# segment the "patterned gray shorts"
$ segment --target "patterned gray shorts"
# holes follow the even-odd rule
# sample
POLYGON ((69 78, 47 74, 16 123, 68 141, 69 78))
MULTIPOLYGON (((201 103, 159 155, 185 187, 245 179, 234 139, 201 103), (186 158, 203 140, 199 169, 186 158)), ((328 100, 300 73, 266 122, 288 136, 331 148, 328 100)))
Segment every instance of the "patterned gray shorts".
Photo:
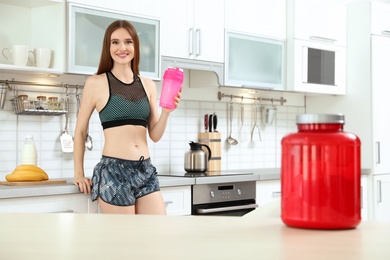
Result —
POLYGON ((92 201, 95 201, 99 196, 104 202, 118 206, 130 206, 135 204, 136 199, 156 191, 160 190, 156 169, 152 164, 150 158, 146 159, 142 156, 139 161, 114 158, 106 156, 102 156, 100 162, 95 166, 92 178, 92 194, 91 192, 92 201))

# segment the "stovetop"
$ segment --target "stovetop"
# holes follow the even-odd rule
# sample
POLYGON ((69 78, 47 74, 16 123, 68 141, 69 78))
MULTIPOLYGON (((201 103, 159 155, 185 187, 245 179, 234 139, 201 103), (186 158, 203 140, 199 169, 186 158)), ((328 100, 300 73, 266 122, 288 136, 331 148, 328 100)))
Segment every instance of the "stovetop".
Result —
POLYGON ((169 174, 158 174, 159 176, 178 177, 187 177, 192 178, 197 177, 195 178, 204 177, 216 177, 225 176, 244 175, 253 175, 253 173, 249 172, 244 172, 226 171, 223 171, 219 172, 202 172, 204 173, 198 172, 181 172, 169 174))

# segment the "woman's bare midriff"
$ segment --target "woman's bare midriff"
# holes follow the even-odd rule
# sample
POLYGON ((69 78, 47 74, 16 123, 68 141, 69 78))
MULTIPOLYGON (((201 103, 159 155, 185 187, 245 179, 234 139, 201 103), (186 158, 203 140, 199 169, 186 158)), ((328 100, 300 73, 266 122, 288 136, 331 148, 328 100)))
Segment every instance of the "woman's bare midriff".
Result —
POLYGON ((109 128, 104 130, 105 144, 103 148, 103 155, 106 156, 128 160, 139 160, 142 155, 145 159, 150 157, 149 149, 147 143, 146 133, 147 129, 143 126, 127 125, 125 126, 121 126, 109 128))

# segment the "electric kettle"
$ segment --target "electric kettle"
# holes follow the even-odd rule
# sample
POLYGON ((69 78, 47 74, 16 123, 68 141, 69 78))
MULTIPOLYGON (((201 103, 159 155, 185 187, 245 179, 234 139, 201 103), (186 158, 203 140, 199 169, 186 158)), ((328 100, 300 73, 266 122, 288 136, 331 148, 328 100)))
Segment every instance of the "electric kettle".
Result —
POLYGON ((190 146, 190 150, 188 150, 185 154, 184 163, 184 167, 186 172, 206 172, 208 168, 208 161, 210 160, 211 156, 211 150, 209 146, 191 141, 189 144, 190 146), (202 148, 202 147, 206 147, 208 152, 208 155, 202 148))

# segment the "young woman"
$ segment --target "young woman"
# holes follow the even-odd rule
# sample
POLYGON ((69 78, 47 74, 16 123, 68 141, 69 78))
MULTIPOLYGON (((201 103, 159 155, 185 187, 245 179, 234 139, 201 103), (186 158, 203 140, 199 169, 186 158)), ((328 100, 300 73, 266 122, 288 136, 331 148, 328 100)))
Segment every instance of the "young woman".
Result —
MULTIPOLYGON (((103 213, 138 214, 166 214, 164 202, 160 190, 155 168, 151 162, 146 133, 155 142, 159 141, 165 130, 171 110, 163 108, 160 116, 156 103, 156 87, 153 81, 139 76, 139 67, 140 55, 138 35, 135 29, 128 21, 118 20, 109 25, 104 36, 103 45, 99 67, 96 75, 89 77, 85 83, 74 135, 74 184, 78 186, 81 192, 92 195, 92 201, 97 200, 103 213), (104 132, 104 145, 101 159, 94 169, 92 180, 84 176, 84 157, 86 133, 91 115, 96 108, 98 112, 104 132)), ((181 93, 178 92, 175 103, 176 107, 180 101, 181 93)))

